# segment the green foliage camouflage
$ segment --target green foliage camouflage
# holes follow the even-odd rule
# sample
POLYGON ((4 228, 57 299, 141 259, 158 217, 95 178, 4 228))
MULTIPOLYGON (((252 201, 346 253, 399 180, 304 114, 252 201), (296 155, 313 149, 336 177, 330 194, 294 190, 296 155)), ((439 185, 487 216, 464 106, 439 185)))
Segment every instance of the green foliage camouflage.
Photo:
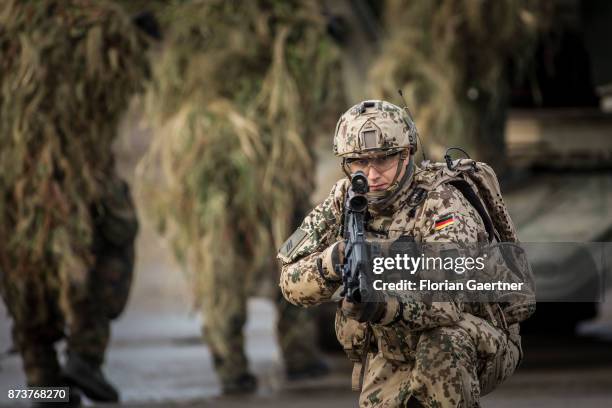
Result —
POLYGON ((490 1, 456 0, 417 1, 387 0, 384 8, 383 21, 387 30, 380 55, 373 64, 370 73, 371 96, 397 101, 397 89, 401 88, 414 115, 421 135, 429 137, 429 147, 459 144, 476 153, 484 147, 478 144, 489 135, 478 135, 489 131, 481 127, 487 115, 496 116, 491 120, 499 122, 497 115, 501 115, 501 125, 503 129, 504 98, 507 91, 508 65, 513 64, 517 73, 521 71, 521 63, 533 54, 538 27, 541 23, 540 3, 532 0, 512 0, 490 1))
POLYGON ((138 167, 139 194, 162 233, 169 239, 177 257, 192 275, 196 297, 206 295, 211 274, 233 274, 238 279, 252 279, 254 273, 272 267, 275 250, 290 233, 296 205, 307 206, 308 197, 313 187, 313 158, 311 148, 315 134, 324 126, 329 133, 339 109, 334 107, 340 87, 335 76, 337 61, 336 53, 325 33, 325 23, 316 2, 262 0, 245 2, 219 1, 175 2, 164 11, 165 43, 153 69, 154 82, 147 96, 147 111, 155 134, 150 150, 138 167))
MULTIPOLYGON (((5 290, 18 289, 24 279, 33 282, 62 282, 72 287, 82 287, 91 264, 92 222, 91 209, 105 193, 114 168, 111 146, 116 134, 119 117, 126 108, 131 95, 139 89, 148 69, 144 40, 123 11, 110 2, 95 0, 5 0, 0 11, 0 231, 0 269, 5 277, 5 290), (7 282, 15 287, 6 289, 7 282)), ((29 293, 29 302, 34 300, 38 294, 29 293)))

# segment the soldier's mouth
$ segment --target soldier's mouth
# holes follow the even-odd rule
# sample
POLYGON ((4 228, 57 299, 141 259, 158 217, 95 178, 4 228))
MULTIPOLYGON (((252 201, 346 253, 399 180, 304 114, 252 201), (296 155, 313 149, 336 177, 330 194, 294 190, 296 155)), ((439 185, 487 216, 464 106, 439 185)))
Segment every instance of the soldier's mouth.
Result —
POLYGON ((386 183, 382 183, 384 184, 370 185, 370 191, 380 191, 385 189, 387 185, 386 183))

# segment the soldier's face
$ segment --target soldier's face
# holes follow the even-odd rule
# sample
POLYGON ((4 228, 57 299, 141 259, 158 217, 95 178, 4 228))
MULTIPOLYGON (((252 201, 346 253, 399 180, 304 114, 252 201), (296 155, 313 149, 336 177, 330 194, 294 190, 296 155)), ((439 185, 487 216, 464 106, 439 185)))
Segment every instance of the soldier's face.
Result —
MULTIPOLYGON (((396 178, 396 173, 398 170, 398 165, 400 158, 400 153, 387 154, 367 156, 359 158, 355 158, 347 159, 345 163, 346 167, 345 169, 348 173, 352 174, 358 171, 362 171, 367 175, 370 191, 383 191, 389 187, 396 178)), ((407 162, 399 169, 398 181, 403 176, 406 170, 407 162)))
MULTIPOLYGON (((399 160, 399 154, 395 156, 395 160, 392 166, 390 166, 385 170, 380 170, 374 166, 370 166, 367 173, 369 187, 371 191, 382 191, 388 188, 394 180, 396 175, 397 169, 397 164, 399 160)), ((406 165, 403 165, 400 170, 397 180, 400 180, 403 176, 406 170, 406 165)))

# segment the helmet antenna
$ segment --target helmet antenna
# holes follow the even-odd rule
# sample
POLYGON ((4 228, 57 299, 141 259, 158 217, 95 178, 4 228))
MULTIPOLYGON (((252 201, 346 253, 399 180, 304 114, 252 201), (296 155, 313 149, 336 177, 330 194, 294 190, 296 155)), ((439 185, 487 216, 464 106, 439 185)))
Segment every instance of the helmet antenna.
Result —
MULTIPOLYGON (((403 91, 400 89, 398 89, 398 93, 400 96, 403 102, 405 111, 408 115, 410 119, 415 124, 413 116, 410 111, 407 104, 403 94, 403 91)), ((420 136, 418 132, 416 132, 417 137, 418 141, 421 146, 421 154, 422 152, 423 161, 426 161, 425 149, 423 144, 420 138, 420 136)))

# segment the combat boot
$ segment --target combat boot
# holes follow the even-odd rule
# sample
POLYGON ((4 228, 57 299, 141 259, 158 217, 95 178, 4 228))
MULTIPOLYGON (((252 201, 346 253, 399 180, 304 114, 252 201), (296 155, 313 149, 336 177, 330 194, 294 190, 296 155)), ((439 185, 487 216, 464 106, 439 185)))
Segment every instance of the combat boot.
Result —
POLYGON ((57 372, 49 371, 47 367, 30 367, 30 371, 27 373, 28 377, 28 387, 51 387, 55 388, 64 387, 68 387, 68 401, 62 402, 49 402, 47 401, 33 402, 31 406, 35 408, 59 408, 64 407, 66 408, 81 407, 81 395, 78 389, 71 385, 61 374, 58 365, 57 372))
POLYGON ((101 365, 88 360, 75 353, 68 353, 68 358, 63 370, 64 375, 70 384, 78 388, 89 398, 95 401, 102 402, 119 402, 119 394, 117 390, 105 377, 101 369, 101 365))
POLYGON ((316 359, 302 366, 288 366, 286 370, 286 376, 289 381, 296 381, 306 379, 310 379, 322 377, 328 374, 330 370, 328 365, 322 359, 316 359))
MULTIPOLYGON (((46 343, 42 344, 22 344, 20 350, 23 366, 27 381, 28 387, 69 387, 68 383, 62 375, 57 356, 56 351, 52 343, 46 343)), ((81 406, 81 397, 79 391, 71 387, 69 389, 69 400, 65 402, 33 402, 32 407, 42 408, 65 407, 69 408, 81 406)))
POLYGON ((222 393, 225 395, 234 395, 247 394, 255 392, 257 388, 257 380, 255 376, 248 372, 242 374, 236 378, 222 380, 222 393))

